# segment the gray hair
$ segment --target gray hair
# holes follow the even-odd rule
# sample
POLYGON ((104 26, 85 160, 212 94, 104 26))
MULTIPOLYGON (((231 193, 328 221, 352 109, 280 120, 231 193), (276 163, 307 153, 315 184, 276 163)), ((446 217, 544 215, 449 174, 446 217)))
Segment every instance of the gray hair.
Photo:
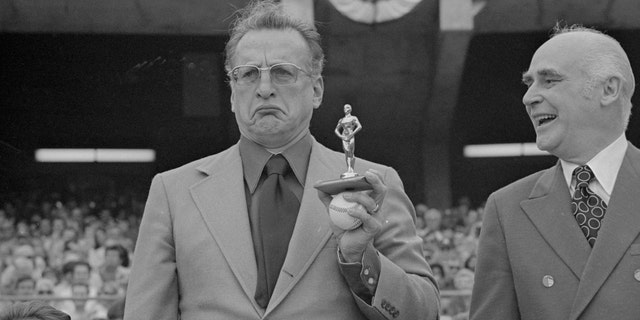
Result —
POLYGON ((580 63, 582 67, 591 79, 588 82, 586 91, 591 91, 596 84, 603 82, 613 75, 621 79, 622 85, 621 94, 623 101, 622 119, 626 130, 630 118, 632 105, 631 101, 635 88, 635 81, 633 73, 628 57, 619 42, 612 37, 592 28, 584 27, 580 25, 561 26, 557 23, 552 32, 552 37, 562 34, 574 32, 588 32, 602 36, 589 49, 580 63))
POLYGON ((34 301, 23 303, 17 303, 3 310, 0 314, 0 320, 70 320, 70 316, 67 314, 39 301, 34 301))
POLYGON ((311 58, 311 73, 317 76, 321 75, 324 62, 324 55, 320 41, 320 36, 314 26, 293 17, 285 13, 282 6, 270 0, 263 1, 253 1, 244 8, 238 11, 239 15, 233 24, 230 33, 230 40, 226 43, 225 54, 226 55, 225 66, 228 73, 233 67, 231 64, 236 52, 237 45, 241 38, 249 32, 256 30, 293 30, 298 32, 305 40, 310 50, 311 58))

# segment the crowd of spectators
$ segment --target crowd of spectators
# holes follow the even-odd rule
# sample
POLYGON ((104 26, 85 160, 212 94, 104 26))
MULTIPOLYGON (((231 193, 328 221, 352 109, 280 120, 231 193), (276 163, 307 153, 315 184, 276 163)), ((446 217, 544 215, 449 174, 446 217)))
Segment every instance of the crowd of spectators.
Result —
MULTIPOLYGON (((51 305, 71 315, 73 320, 107 319, 107 310, 113 306, 121 305, 126 291, 129 273, 129 266, 147 193, 113 188, 85 190, 72 186, 62 191, 52 191, 32 190, 23 194, 0 195, 0 296, 15 296, 14 300, 0 300, 0 308, 21 300, 48 299, 51 305), (62 299, 66 297, 82 297, 90 299, 62 299)), ((469 296, 473 283, 477 245, 483 211, 482 206, 472 207, 470 201, 463 196, 452 209, 441 210, 422 204, 416 204, 416 226, 418 234, 423 240, 424 253, 433 270, 441 291, 455 293, 442 295, 442 319, 464 319, 469 306, 469 296)))
POLYGON ((108 309, 117 307, 125 296, 129 273, 129 267, 146 195, 127 190, 86 190, 72 186, 63 191, 32 190, 25 193, 0 194, 0 296, 13 298, 0 300, 0 310, 18 302, 39 299, 70 315, 73 320, 107 319, 108 309), (80 299, 63 299, 67 297, 80 299))
POLYGON ((430 264, 434 275, 437 279, 440 290, 450 294, 443 294, 441 299, 442 311, 442 319, 466 319, 469 308, 470 298, 470 291, 473 286, 476 257, 476 250, 482 222, 483 206, 472 207, 470 200, 466 197, 461 197, 454 207, 444 210, 429 207, 424 204, 416 204, 416 226, 418 234, 423 240, 423 251, 427 260, 430 264))

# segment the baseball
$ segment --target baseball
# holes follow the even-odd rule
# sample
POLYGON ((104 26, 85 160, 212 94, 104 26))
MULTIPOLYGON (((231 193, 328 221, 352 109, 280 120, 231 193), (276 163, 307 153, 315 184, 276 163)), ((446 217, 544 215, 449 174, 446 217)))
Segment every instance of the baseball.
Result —
POLYGON ((366 214, 366 210, 361 204, 345 200, 342 193, 341 193, 334 196, 329 206, 329 212, 330 218, 335 225, 344 230, 352 230, 358 227, 362 224, 361 220, 353 217, 348 214, 348 212, 354 212, 359 211, 366 214))

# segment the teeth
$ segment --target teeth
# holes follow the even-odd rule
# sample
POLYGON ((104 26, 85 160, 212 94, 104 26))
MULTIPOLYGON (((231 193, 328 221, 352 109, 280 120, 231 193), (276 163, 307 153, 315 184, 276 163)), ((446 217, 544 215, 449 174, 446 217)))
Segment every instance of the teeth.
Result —
POLYGON ((546 122, 552 120, 556 118, 556 116, 554 115, 543 115, 536 117, 539 126, 546 122))

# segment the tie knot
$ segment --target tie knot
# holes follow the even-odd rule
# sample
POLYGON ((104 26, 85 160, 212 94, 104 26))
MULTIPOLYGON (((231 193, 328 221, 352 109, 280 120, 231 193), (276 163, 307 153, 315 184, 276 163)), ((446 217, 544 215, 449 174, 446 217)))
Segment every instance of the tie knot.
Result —
POLYGON ((267 175, 276 174, 283 175, 288 171, 289 167, 289 165, 286 159, 280 154, 271 157, 268 161, 265 166, 265 171, 267 175))
POLYGON ((576 179, 576 188, 580 188, 587 187, 589 183, 594 177, 594 175, 590 167, 586 165, 582 166, 580 166, 575 169, 573 173, 576 179))

